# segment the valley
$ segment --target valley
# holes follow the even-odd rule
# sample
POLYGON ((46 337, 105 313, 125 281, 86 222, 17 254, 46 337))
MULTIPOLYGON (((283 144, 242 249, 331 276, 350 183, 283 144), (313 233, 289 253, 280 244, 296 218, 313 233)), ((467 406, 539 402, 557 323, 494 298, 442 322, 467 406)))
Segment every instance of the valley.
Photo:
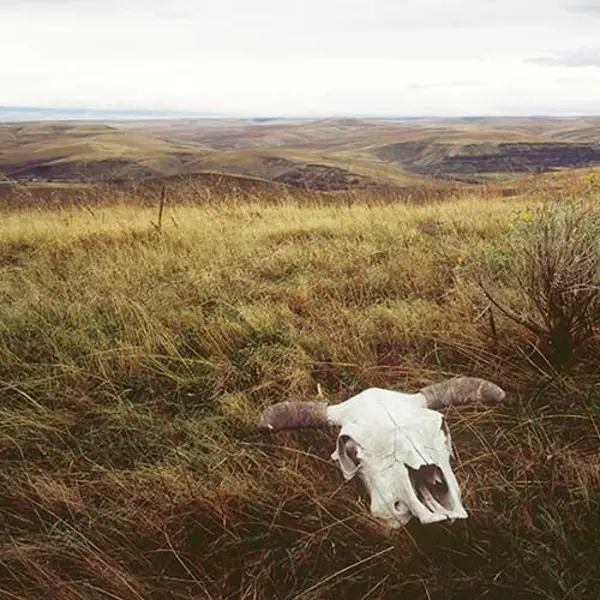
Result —
POLYGON ((427 119, 323 119, 319 120, 283 119, 187 119, 90 122, 82 121, 0 123, 0 180, 7 182, 35 183, 60 182, 79 183, 118 182, 216 174, 317 192, 340 192, 363 189, 397 191, 422 187, 441 188, 448 183, 474 185, 495 183, 509 185, 526 177, 575 169, 597 169, 600 165, 600 118, 497 118, 427 119))

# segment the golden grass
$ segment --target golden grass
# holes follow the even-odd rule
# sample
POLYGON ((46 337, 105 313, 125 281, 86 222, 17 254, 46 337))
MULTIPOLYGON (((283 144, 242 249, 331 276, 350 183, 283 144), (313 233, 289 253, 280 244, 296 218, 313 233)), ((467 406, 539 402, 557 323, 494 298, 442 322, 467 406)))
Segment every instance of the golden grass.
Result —
POLYGON ((402 203, 334 205, 260 202, 168 206, 158 231, 156 209, 124 203, 88 209, 5 211, 0 221, 0 499, 3 539, 0 543, 0 594, 7 598, 284 598, 500 598, 509 593, 518 598, 593 597, 597 584, 600 493, 597 373, 594 361, 582 356, 573 374, 551 378, 536 361, 525 333, 497 316, 494 336, 485 310, 488 303, 470 276, 470 265, 492 265, 517 220, 539 200, 466 197, 459 200, 415 206, 402 203), (262 406, 287 398, 315 399, 318 388, 332 402, 372 385, 410 390, 456 373, 488 377, 507 388, 510 401, 498 410, 450 409, 448 416, 457 450, 456 470, 471 518, 460 524, 422 527, 415 524, 389 535, 369 515, 360 488, 343 483, 330 459, 334 432, 258 433, 253 424, 262 406))

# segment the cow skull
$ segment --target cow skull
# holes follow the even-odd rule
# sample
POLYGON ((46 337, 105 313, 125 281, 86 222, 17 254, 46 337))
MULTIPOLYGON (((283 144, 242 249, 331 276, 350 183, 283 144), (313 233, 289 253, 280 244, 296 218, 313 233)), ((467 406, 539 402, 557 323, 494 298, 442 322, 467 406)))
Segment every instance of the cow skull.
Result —
POLYGON ((330 406, 320 402, 284 402, 271 406, 264 411, 259 424, 261 428, 272 430, 333 425, 340 427, 335 450, 331 456, 337 463, 345 479, 350 480, 357 474, 364 483, 370 495, 372 514, 386 521, 390 527, 399 527, 415 517, 423 524, 468 517, 461 501, 460 489, 450 465, 452 450, 450 435, 443 415, 435 410, 445 406, 478 402, 495 403, 504 400, 505 392, 493 383, 479 378, 458 377, 445 382, 424 387, 419 393, 410 394, 375 388, 368 389, 342 403, 330 406))

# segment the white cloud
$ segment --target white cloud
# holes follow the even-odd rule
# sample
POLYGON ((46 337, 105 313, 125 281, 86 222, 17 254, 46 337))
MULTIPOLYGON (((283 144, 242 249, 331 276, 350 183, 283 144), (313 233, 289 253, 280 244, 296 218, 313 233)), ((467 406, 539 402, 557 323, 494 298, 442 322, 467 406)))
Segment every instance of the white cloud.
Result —
POLYGON ((529 59, 529 62, 540 65, 550 65, 570 67, 600 67, 600 47, 598 48, 581 48, 576 50, 561 52, 553 55, 533 58, 529 59))
POLYGON ((600 0, 589 0, 585 1, 579 2, 573 4, 569 6, 569 10, 573 12, 589 13, 590 14, 600 16, 600 0))
POLYGON ((564 83, 568 64, 580 60, 593 65, 593 50, 574 52, 573 48, 596 48, 598 22, 587 14, 596 3, 552 0, 375 0, 305 0, 296 4, 275 0, 173 0, 168 6, 157 0, 104 0, 0 0, 0 104, 194 109, 261 114, 465 114, 497 112, 575 112, 590 111, 600 113, 600 69, 578 69, 575 83, 564 83))

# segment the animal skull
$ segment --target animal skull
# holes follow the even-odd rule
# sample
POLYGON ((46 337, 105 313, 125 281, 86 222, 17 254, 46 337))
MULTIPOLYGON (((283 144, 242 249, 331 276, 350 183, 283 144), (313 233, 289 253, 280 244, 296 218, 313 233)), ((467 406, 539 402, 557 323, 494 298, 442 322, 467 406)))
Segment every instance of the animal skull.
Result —
POLYGON ((331 456, 337 463, 345 479, 350 481, 356 474, 361 478, 370 494, 372 514, 386 521, 390 527, 399 527, 415 517, 423 524, 468 517, 461 501, 460 489, 450 465, 452 450, 450 435, 443 415, 435 410, 453 404, 464 404, 476 402, 495 403, 504 400, 505 392, 493 383, 479 378, 458 377, 445 382, 424 387, 419 393, 410 394, 375 388, 368 389, 342 403, 330 406, 319 402, 283 402, 270 407, 263 412, 259 426, 269 430, 335 425, 340 427, 335 450, 331 456))

